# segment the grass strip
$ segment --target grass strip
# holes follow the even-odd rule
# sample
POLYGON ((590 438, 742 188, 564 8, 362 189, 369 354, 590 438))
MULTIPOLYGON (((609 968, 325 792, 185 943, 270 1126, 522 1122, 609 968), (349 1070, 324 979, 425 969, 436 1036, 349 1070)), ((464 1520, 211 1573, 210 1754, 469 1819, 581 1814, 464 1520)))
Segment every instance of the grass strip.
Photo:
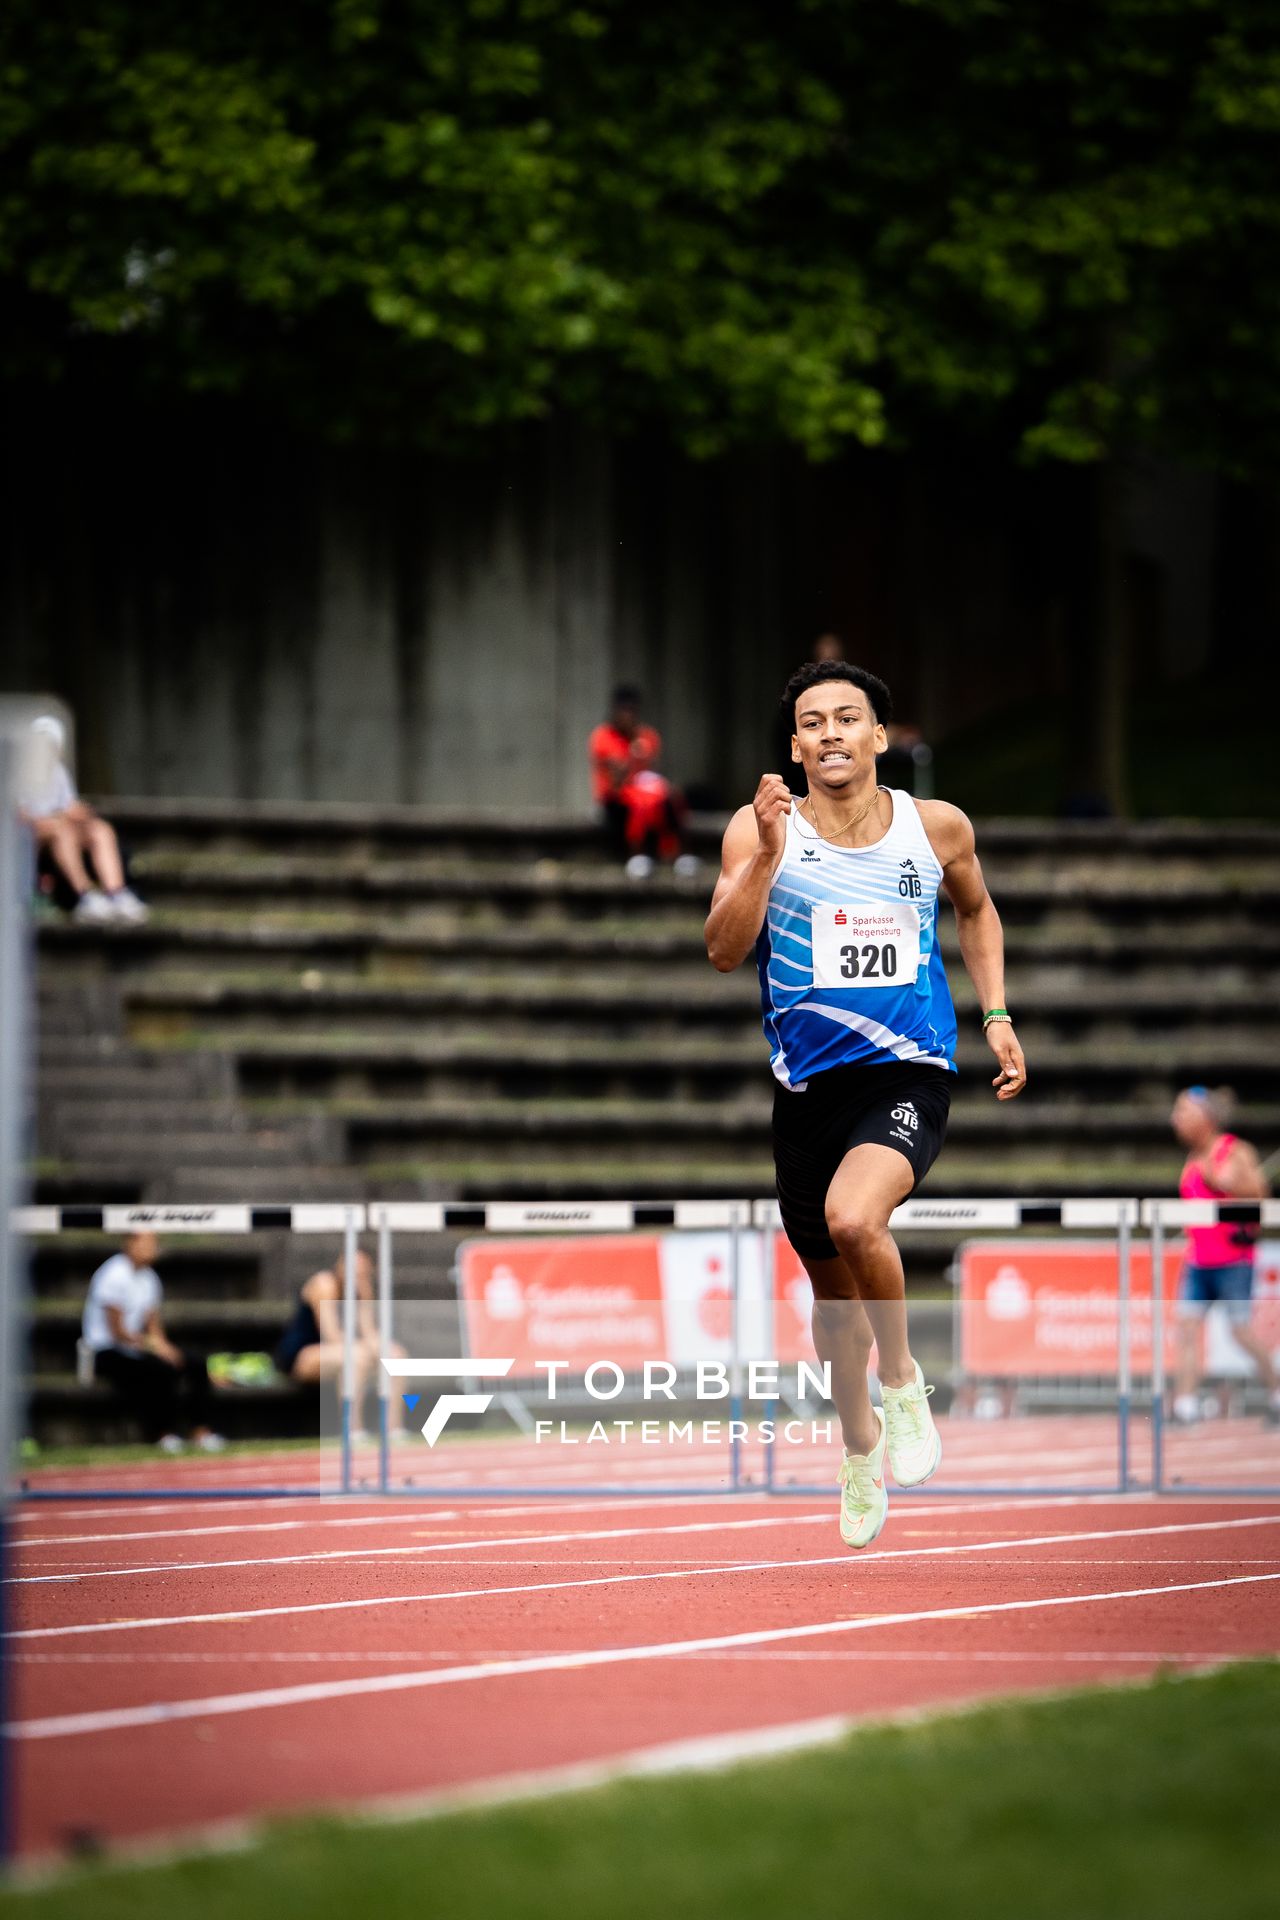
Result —
POLYGON ((671 1909, 707 1920, 776 1920, 780 1913, 835 1920, 863 1912, 1012 1920, 1263 1920, 1280 1907, 1273 1817, 1280 1780, 1280 1666, 1255 1662, 1192 1678, 1163 1676, 1146 1685, 1008 1702, 906 1725, 869 1727, 830 1747, 714 1773, 624 1781, 598 1790, 397 1824, 312 1820, 271 1826, 248 1851, 139 1866, 94 1866, 53 1883, 0 1895, 0 1911, 42 1920, 280 1919, 347 1920, 352 1913, 411 1914, 425 1907, 456 1920, 648 1920, 671 1909))

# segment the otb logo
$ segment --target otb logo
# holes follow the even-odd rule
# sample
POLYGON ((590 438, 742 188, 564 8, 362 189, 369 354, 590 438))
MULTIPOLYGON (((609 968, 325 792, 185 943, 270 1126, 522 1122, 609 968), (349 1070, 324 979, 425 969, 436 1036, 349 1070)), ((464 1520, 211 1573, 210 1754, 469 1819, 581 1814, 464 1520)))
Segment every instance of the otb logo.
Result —
MULTIPOLYGON (((383 1360, 381 1364, 391 1378, 399 1380, 478 1379, 498 1379, 510 1374, 515 1359, 474 1358, 383 1360)), ((433 1447, 453 1413, 484 1413, 493 1399, 492 1393, 440 1393, 421 1431, 428 1444, 433 1447)), ((405 1395, 406 1402, 412 1409, 417 1397, 405 1395)))
POLYGON ((900 895, 906 898, 920 898, 922 894, 922 884, 913 861, 909 858, 900 862, 901 870, 898 884, 900 895))
POLYGON ((914 1131, 919 1129, 918 1115, 913 1102, 906 1100, 893 1108, 890 1118, 914 1131))

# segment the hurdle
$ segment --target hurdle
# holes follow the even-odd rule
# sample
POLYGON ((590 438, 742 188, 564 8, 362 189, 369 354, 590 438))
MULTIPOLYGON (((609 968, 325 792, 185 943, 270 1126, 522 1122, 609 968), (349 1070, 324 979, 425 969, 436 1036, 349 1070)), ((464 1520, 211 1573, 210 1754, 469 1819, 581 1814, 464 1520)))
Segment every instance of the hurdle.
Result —
MULTIPOLYGON (((681 1486, 603 1481, 496 1484, 471 1487, 395 1484, 391 1456, 392 1381, 413 1363, 387 1364, 394 1322, 396 1242, 405 1235, 559 1235, 714 1232, 727 1235, 730 1302, 730 1436, 741 1422, 744 1398, 744 1257, 749 1235, 757 1238, 758 1267, 774 1296, 773 1256, 781 1218, 775 1201, 694 1199, 666 1201, 450 1202, 446 1201, 26 1206, 11 1211, 12 1230, 27 1238, 75 1231, 121 1235, 144 1228, 163 1235, 244 1235, 268 1230, 340 1237, 346 1254, 336 1485, 322 1485, 42 1488, 18 1482, 14 1496, 26 1501, 279 1499, 346 1495, 440 1499, 708 1496, 830 1497, 830 1485, 781 1478, 776 1447, 765 1448, 761 1478, 748 1479, 741 1440, 730 1437, 727 1484, 681 1486), (378 1461, 376 1484, 356 1480, 353 1457, 357 1309, 354 1256, 360 1234, 376 1234, 376 1322, 382 1365, 377 1369, 378 1461)), ((1168 1227, 1223 1222, 1258 1228, 1280 1226, 1280 1203, 1101 1199, 911 1199, 894 1211, 889 1225, 894 1232, 995 1232, 1012 1236, 1027 1228, 1116 1234, 1115 1302, 1117 1346, 1114 1473, 1086 1483, 946 1480, 895 1494, 1033 1497, 1179 1493, 1211 1497, 1275 1494, 1276 1485, 1170 1478, 1163 1408, 1165 1381, 1163 1288, 1154 1284, 1151 1297, 1151 1364, 1146 1395, 1135 1385, 1132 1262, 1136 1234, 1148 1235, 1154 1270, 1159 1275, 1168 1227), (1149 1420, 1150 1468, 1144 1475, 1135 1464, 1132 1423, 1139 1415, 1149 1420)), ((418 1364, 417 1377, 471 1379, 479 1361, 467 1352, 463 1317, 459 1311, 457 1356, 418 1364)))

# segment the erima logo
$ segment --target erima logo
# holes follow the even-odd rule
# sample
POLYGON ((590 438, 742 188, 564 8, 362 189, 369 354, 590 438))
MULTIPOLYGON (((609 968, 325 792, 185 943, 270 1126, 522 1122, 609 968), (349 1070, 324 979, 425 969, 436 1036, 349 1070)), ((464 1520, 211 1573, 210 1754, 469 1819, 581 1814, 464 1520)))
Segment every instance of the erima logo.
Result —
POLYGON ((804 848, 801 855, 802 861, 808 861, 820 863, 820 857, 816 852, 808 848, 804 848))
MULTIPOLYGON (((515 1359, 473 1358, 383 1360, 381 1364, 391 1378, 399 1380, 426 1380, 466 1378, 497 1379, 509 1375, 515 1359)), ((452 1413, 483 1413, 491 1405, 492 1393, 441 1393, 421 1430, 429 1446, 434 1446, 452 1413)))

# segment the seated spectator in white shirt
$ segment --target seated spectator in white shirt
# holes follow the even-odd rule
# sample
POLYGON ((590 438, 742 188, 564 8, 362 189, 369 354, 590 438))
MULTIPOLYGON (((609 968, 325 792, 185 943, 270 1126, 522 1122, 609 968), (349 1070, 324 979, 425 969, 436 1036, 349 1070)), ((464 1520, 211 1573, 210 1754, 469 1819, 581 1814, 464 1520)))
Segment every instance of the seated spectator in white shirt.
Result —
POLYGON ((100 924, 140 924, 148 919, 148 909, 127 884, 115 830, 80 799, 64 760, 65 729, 58 718, 45 715, 33 722, 34 749, 25 788, 20 795, 19 813, 34 835, 38 857, 43 856, 78 897, 72 916, 78 921, 100 924))
POLYGON ((159 1316, 163 1288, 153 1266, 159 1248, 156 1236, 149 1231, 128 1235, 122 1251, 110 1257, 93 1275, 83 1313, 82 1340, 93 1355, 94 1376, 112 1385, 140 1419, 147 1437, 169 1453, 181 1452, 185 1443, 178 1429, 187 1424, 193 1444, 208 1452, 221 1451, 226 1442, 209 1425, 211 1390, 205 1360, 184 1355, 166 1336, 159 1316))

